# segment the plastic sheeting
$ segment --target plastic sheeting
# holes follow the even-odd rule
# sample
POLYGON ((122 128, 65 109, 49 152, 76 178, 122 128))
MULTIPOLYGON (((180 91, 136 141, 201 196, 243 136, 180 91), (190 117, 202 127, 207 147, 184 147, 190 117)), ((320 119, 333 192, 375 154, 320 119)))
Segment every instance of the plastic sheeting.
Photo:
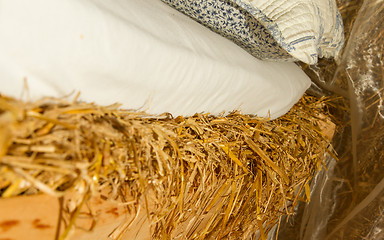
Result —
POLYGON ((347 41, 341 57, 335 62, 324 60, 313 66, 304 66, 307 72, 317 84, 317 88, 312 88, 313 92, 321 95, 328 94, 340 95, 345 99, 346 109, 340 108, 341 118, 338 131, 333 143, 338 153, 338 161, 328 157, 328 170, 324 170, 314 178, 312 182, 311 203, 301 205, 297 210, 297 214, 288 221, 282 221, 277 239, 333 239, 384 239, 384 95, 384 0, 339 0, 338 5, 344 20, 347 41))

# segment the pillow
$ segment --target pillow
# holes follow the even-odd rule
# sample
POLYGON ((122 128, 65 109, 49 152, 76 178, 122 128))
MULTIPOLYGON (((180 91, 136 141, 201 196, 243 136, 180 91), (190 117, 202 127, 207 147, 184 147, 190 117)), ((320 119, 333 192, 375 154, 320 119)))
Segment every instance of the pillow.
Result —
POLYGON ((287 112, 299 99, 310 84, 309 78, 293 63, 264 62, 256 59, 232 42, 211 31, 158 0, 116 0, 112 1, 98 0, 33 0, 1 1, 0 18, 0 93, 20 98, 23 87, 23 79, 27 79, 32 100, 45 96, 61 97, 77 91, 81 91, 80 100, 95 102, 102 105, 112 104, 116 102, 122 103, 122 107, 130 109, 141 109, 153 114, 168 112, 174 115, 192 115, 198 112, 204 112, 214 114, 239 110, 243 113, 275 118, 287 112))
POLYGON ((168 4, 218 33, 235 42, 257 58, 266 60, 283 61, 295 61, 299 60, 309 64, 315 64, 319 57, 336 57, 342 48, 344 40, 342 19, 336 5, 335 0, 162 0, 168 4))

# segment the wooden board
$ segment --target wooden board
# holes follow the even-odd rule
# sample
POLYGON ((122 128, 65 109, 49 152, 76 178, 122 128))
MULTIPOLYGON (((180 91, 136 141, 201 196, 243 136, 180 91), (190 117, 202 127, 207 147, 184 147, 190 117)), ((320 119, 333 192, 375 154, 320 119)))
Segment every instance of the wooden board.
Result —
MULTIPOLYGON (((0 218, 0 240, 51 239, 55 239, 57 229, 59 214, 59 202, 57 198, 42 193, 41 195, 15 197, 0 200, 0 207, 1 211, 0 218)), ((70 239, 89 240, 87 239, 99 240, 112 239, 108 237, 126 239, 150 239, 150 235, 149 222, 145 212, 141 210, 137 216, 133 213, 128 213, 126 207, 113 201, 103 200, 99 195, 94 197, 83 207, 76 224, 75 230, 71 235, 70 239), (91 208, 96 218, 92 222, 92 219, 88 213, 91 208), (93 222, 96 224, 91 232, 89 231, 92 227, 93 222), (130 226, 126 229, 129 224, 130 226)), ((63 233, 63 226, 60 231, 63 233)))

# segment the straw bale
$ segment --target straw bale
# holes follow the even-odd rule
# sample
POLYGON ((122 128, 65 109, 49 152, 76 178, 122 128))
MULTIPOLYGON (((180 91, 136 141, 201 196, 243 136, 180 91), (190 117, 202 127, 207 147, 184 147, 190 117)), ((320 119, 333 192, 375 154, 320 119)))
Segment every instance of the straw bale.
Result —
POLYGON ((114 105, 105 107, 94 104, 60 99, 48 98, 32 102, 25 102, 2 96, 0 100, 0 197, 5 198, 43 193, 63 199, 65 195, 71 193, 71 201, 64 201, 62 208, 68 215, 65 222, 66 229, 60 233, 63 239, 69 236, 81 208, 90 198, 108 188, 108 198, 120 203, 127 203, 128 211, 135 212, 142 204, 151 223, 151 234, 154 239, 241 239, 256 237, 266 239, 267 234, 278 222, 282 215, 292 214, 298 201, 310 201, 309 180, 321 169, 324 154, 329 151, 330 136, 326 137, 322 131, 331 122, 327 99, 305 95, 286 115, 272 121, 235 112, 225 116, 211 116, 207 114, 197 114, 191 117, 174 117, 168 114, 152 116, 142 112, 123 110, 114 105))

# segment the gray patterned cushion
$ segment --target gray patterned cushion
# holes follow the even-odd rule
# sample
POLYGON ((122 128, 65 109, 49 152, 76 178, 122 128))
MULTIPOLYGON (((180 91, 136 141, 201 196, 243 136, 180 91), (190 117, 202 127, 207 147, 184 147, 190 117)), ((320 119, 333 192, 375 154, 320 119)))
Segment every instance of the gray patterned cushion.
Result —
POLYGON ((254 56, 260 59, 266 60, 283 61, 295 61, 300 60, 309 64, 313 64, 317 62, 318 57, 333 57, 337 56, 343 45, 343 27, 341 17, 338 11, 334 0, 213 0, 161 0, 194 19, 212 30, 233 41, 254 56))

